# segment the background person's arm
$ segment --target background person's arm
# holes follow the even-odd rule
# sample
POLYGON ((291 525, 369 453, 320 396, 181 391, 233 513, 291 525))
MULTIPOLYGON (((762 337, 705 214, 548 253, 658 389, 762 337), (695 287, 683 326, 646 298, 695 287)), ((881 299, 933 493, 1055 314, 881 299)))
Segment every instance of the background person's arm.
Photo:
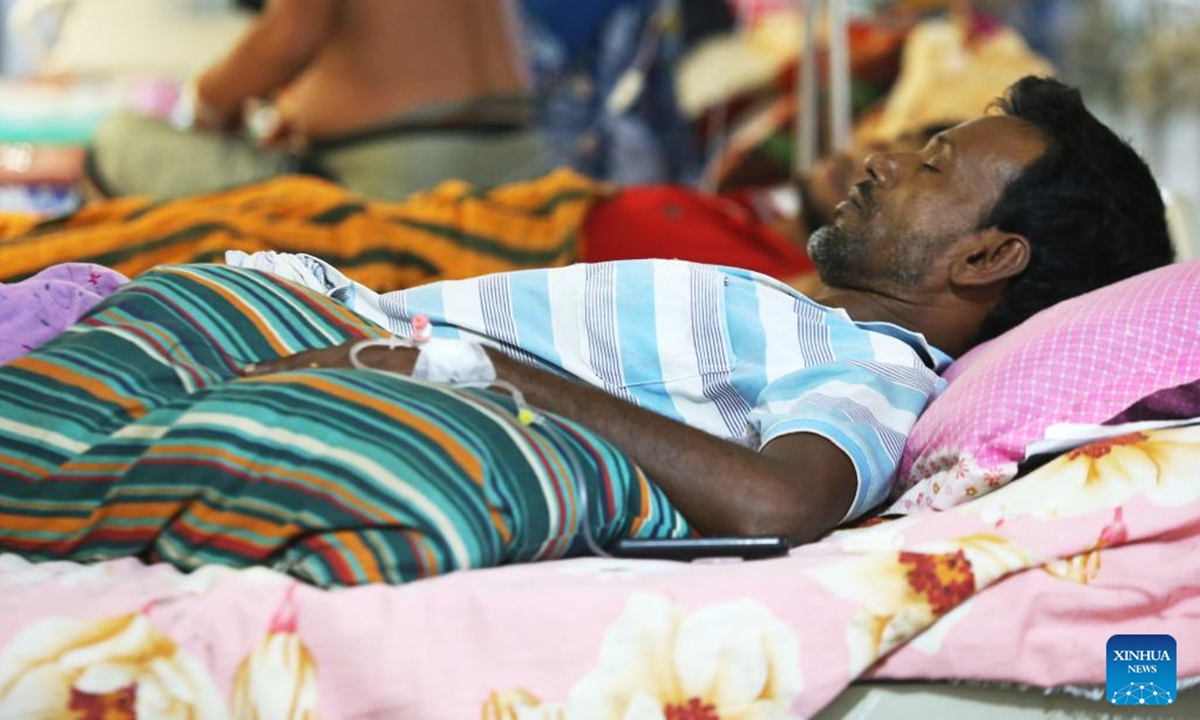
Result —
MULTIPOLYGON (((757 452, 646 410, 594 388, 517 362, 499 352, 488 350, 499 377, 520 387, 530 405, 583 424, 620 448, 660 486, 674 505, 701 534, 712 536, 787 535, 795 545, 815 540, 841 522, 855 497, 857 474, 848 456, 828 439, 807 432, 784 435, 757 452)), ((312 367, 348 367, 348 344, 299 354, 259 364, 246 374, 253 375, 312 367)), ((360 357, 367 365, 409 375, 417 354, 412 349, 367 349, 360 357)))
POLYGON ((216 129, 230 129, 240 122, 243 104, 250 99, 264 97, 282 88, 299 74, 316 56, 334 28, 340 0, 270 0, 261 16, 225 58, 201 75, 196 84, 196 122, 198 126, 216 129))

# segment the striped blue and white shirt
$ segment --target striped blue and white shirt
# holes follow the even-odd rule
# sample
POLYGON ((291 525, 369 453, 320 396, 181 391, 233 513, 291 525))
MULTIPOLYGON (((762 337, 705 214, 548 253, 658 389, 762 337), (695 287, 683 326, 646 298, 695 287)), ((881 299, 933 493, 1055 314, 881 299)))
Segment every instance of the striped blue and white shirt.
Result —
POLYGON ((847 519, 858 517, 887 498, 906 438, 921 411, 945 385, 937 373, 951 360, 920 335, 888 323, 855 322, 842 310, 823 306, 770 277, 740 269, 666 260, 637 260, 498 274, 465 280, 441 282, 380 295, 351 282, 331 267, 327 292, 401 337, 411 334, 411 318, 422 313, 432 321, 434 337, 473 338, 507 351, 510 355, 581 380, 631 402, 710 433, 758 449, 785 434, 807 432, 828 438, 851 457, 858 476, 858 489, 847 519))

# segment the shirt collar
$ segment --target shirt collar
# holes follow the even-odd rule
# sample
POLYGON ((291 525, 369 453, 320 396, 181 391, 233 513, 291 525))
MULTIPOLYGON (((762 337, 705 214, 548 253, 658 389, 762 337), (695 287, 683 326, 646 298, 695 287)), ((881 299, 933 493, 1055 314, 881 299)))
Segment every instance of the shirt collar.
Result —
POLYGON ((923 334, 906 329, 893 323, 877 321, 867 322, 854 321, 844 309, 824 305, 810 298, 784 282, 761 273, 722 265, 721 269, 729 274, 743 277, 783 292, 809 303, 815 307, 832 314, 866 330, 878 332, 903 341, 913 349, 927 366, 940 374, 954 361, 952 357, 929 343, 923 334))
POLYGON ((930 344, 923 334, 912 331, 889 322, 860 322, 854 321, 856 325, 870 331, 882 333, 900 340, 909 345, 921 358, 926 365, 940 374, 953 362, 954 358, 930 344))

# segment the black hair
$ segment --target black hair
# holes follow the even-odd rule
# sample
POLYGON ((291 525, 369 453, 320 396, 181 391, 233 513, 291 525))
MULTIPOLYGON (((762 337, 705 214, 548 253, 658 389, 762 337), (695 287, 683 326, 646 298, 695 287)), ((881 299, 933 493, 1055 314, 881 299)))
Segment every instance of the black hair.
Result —
POLYGON ((1171 262, 1174 258, 1161 193, 1148 167, 1135 150, 1090 113, 1084 105, 1079 91, 1052 79, 1030 76, 1017 81, 995 107, 1037 128, 1047 146, 1046 151, 1009 183, 980 226, 1024 235, 1032 245, 1029 267, 1011 281, 1003 297, 982 325, 980 342, 1014 327, 1041 310, 1060 301, 1171 262))

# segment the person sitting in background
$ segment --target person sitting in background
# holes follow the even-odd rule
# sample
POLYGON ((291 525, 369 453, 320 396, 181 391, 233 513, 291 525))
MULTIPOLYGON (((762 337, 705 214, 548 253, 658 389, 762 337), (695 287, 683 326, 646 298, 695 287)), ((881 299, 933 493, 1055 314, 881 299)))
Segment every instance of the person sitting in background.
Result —
POLYGON ((257 20, 226 57, 198 77, 181 105, 185 130, 132 114, 117 115, 98 130, 89 157, 89 179, 103 195, 180 197, 256 182, 287 173, 306 172, 329 177, 353 191, 375 198, 398 199, 452 177, 487 186, 537 176, 548 170, 545 149, 535 130, 519 53, 518 30, 510 0, 270 0, 257 20))

